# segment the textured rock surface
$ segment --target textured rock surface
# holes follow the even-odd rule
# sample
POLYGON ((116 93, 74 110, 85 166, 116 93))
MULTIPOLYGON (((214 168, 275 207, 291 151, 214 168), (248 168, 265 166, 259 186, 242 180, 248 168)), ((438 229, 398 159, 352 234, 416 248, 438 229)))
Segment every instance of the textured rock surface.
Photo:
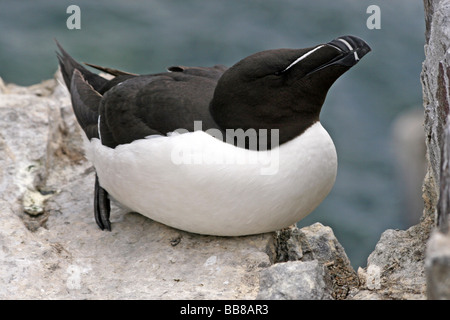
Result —
MULTIPOLYGON (((316 299, 325 299, 329 298, 338 299, 346 299, 351 289, 356 289, 359 285, 359 279, 350 262, 343 248, 334 235, 332 229, 319 223, 316 223, 312 225, 301 229, 295 228, 287 229, 277 232, 276 243, 276 261, 278 264, 264 271, 259 297, 265 299, 269 297, 274 298, 284 293, 291 298, 296 297, 300 300, 301 293, 292 288, 292 279, 289 277, 281 277, 276 274, 282 272, 289 274, 296 270, 306 269, 311 270, 312 274, 306 276, 310 279, 319 279, 323 277, 323 280, 317 282, 312 286, 304 288, 314 294, 316 299), (291 262, 294 261, 302 261, 294 266, 284 262, 291 262), (315 264, 304 264, 307 262, 313 262, 318 263, 317 268, 315 264), (275 285, 273 282, 275 278, 279 282, 275 285), (324 289, 322 283, 327 283, 324 289)), ((295 278, 301 283, 305 282, 301 275, 295 278)))
POLYGON ((317 260, 307 262, 297 261, 291 261, 283 263, 278 263, 262 271, 260 282, 261 290, 256 299, 275 300, 322 300, 331 298, 329 290, 325 282, 325 275, 323 267, 317 260))
POLYGON ((450 92, 450 0, 424 0, 427 31, 427 42, 425 46, 426 59, 423 64, 422 78, 425 113, 425 125, 428 161, 428 172, 424 183, 425 217, 433 218, 437 224, 428 245, 425 263, 427 280, 427 291, 429 299, 450 299, 449 281, 450 275, 450 253, 449 249, 450 239, 449 225, 450 205, 450 127, 449 116, 450 92))
POLYGON ((432 235, 428 244, 425 267, 427 280, 427 295, 429 299, 443 299, 450 300, 450 239, 449 235, 436 230, 432 235))
POLYGON ((382 235, 374 250, 369 257, 367 265, 364 269, 360 268, 358 272, 361 284, 357 291, 352 291, 350 295, 351 299, 426 299, 426 286, 424 264, 425 251, 431 223, 422 223, 412 227, 405 231, 401 230, 386 230, 382 235))
POLYGON ((437 203, 439 196, 441 157, 441 151, 443 132, 449 110, 448 97, 449 84, 448 79, 449 75, 446 71, 448 65, 450 54, 449 50, 450 40, 450 1, 446 0, 435 1, 426 1, 429 12, 425 12, 428 27, 427 32, 429 36, 425 48, 425 59, 421 76, 423 89, 423 100, 425 111, 425 119, 424 124, 426 137, 426 141, 428 164, 428 170, 424 185, 424 191, 426 215, 434 215, 436 212, 437 203))

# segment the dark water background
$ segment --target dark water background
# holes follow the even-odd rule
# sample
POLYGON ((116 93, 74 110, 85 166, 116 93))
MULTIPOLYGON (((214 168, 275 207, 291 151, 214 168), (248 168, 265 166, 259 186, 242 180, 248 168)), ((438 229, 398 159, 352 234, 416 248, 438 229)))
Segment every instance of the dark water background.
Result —
POLYGON ((330 133, 337 147, 339 162, 337 182, 329 197, 307 218, 298 224, 303 227, 317 221, 332 227, 355 267, 365 266, 368 254, 372 251, 382 232, 389 228, 405 229, 413 223, 405 215, 402 199, 402 184, 397 178, 392 140, 392 125, 397 117, 407 111, 421 108, 422 98, 420 79, 421 64, 424 58, 424 24, 422 0, 317 0, 313 1, 291 0, 232 0, 222 1, 208 0, 108 1, 0 0, 0 76, 7 82, 30 85, 52 77, 57 67, 53 38, 57 38, 70 53, 78 60, 139 73, 161 72, 170 65, 204 65, 223 64, 229 66, 246 56, 258 51, 275 48, 302 48, 330 41, 340 35, 351 34, 361 37, 369 43, 373 50, 356 66, 337 81, 330 90, 321 115, 323 125, 330 133), (81 30, 70 30, 65 26, 68 15, 65 10, 72 3, 81 8, 81 30), (366 12, 368 5, 378 5, 381 10, 381 30, 369 30, 365 24, 369 16, 366 12))

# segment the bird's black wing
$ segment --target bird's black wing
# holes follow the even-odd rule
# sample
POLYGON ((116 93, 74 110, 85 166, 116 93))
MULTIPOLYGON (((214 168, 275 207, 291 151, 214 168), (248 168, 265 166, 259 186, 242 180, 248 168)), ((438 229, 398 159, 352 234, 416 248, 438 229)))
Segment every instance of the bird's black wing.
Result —
POLYGON ((212 99, 217 82, 223 72, 223 67, 200 68, 170 67, 168 72, 159 74, 145 75, 129 78, 111 87, 104 93, 100 109, 100 129, 103 143, 111 147, 121 144, 129 143, 135 140, 144 138, 149 135, 158 134, 164 135, 179 129, 194 130, 194 121, 201 121, 203 130, 217 127, 209 112, 209 106, 212 99))

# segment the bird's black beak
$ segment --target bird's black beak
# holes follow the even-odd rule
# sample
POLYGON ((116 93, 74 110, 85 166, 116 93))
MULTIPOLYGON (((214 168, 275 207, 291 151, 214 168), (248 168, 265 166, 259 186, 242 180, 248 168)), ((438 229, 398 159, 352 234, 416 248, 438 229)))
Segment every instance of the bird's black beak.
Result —
POLYGON ((344 66, 349 68, 353 66, 364 56, 371 51, 370 46, 363 40, 355 36, 346 35, 337 38, 326 44, 326 45, 339 51, 335 58, 328 62, 309 72, 309 74, 316 72, 325 68, 333 65, 337 65, 344 66))
POLYGON ((344 55, 343 59, 339 59, 336 63, 347 66, 352 66, 358 62, 364 55, 371 51, 370 46, 363 40, 355 36, 351 36, 347 35, 347 36, 338 37, 327 44, 327 45, 335 48, 340 51, 344 55))

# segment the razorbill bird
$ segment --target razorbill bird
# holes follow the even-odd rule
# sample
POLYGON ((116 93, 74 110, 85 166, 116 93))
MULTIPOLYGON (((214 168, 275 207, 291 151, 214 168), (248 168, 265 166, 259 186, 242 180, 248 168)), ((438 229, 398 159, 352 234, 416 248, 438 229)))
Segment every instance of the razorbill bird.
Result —
POLYGON ((171 66, 167 72, 147 75, 138 75, 99 66, 89 65, 114 76, 110 81, 89 71, 77 62, 57 43, 60 51, 57 55, 64 80, 71 95, 72 106, 78 122, 86 134, 86 155, 96 169, 94 204, 95 219, 100 228, 111 230, 109 195, 132 210, 169 226, 194 233, 224 236, 248 235, 273 231, 292 225, 308 215, 327 196, 335 181, 337 168, 336 150, 332 140, 318 119, 327 93, 332 84, 371 50, 367 43, 355 36, 341 36, 328 43, 302 49, 281 49, 262 51, 245 58, 229 68, 223 66, 203 67, 171 66))

